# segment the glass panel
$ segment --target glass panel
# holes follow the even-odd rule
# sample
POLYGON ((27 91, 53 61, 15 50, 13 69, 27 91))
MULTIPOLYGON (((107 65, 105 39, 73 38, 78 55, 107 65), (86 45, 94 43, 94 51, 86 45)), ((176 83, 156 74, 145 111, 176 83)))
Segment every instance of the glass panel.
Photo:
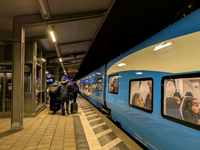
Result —
POLYGON ((41 85, 42 87, 41 80, 41 74, 42 68, 41 67, 37 65, 37 71, 36 76, 37 74, 36 79, 36 92, 41 91, 41 85))
POLYGON ((134 106, 149 110, 152 110, 152 106, 153 102, 152 97, 152 86, 153 82, 152 80, 144 79, 140 80, 142 79, 137 80, 139 79, 135 80, 131 80, 130 83, 130 87, 129 100, 129 104, 130 106, 134 106))
POLYGON ((6 88, 5 103, 5 111, 11 111, 11 102, 12 88, 12 73, 6 73, 6 88))
POLYGON ((98 81, 97 85, 97 89, 98 91, 102 91, 102 78, 99 78, 98 81))
POLYGON ((1 113, 3 109, 2 106, 3 108, 3 85, 4 73, 0 73, 0 109, 1 113))
POLYGON ((95 83, 92 83, 91 93, 93 93, 94 95, 95 91, 95 87, 96 89, 95 83))
POLYGON ((43 54, 42 57, 42 65, 45 69, 46 63, 46 55, 43 51, 42 53, 43 54))
POLYGON ((109 76, 109 91, 107 92, 111 93, 118 94, 118 75, 111 75, 113 76, 109 76))
POLYGON ((200 125, 200 77, 187 77, 190 75, 183 75, 182 78, 176 78, 174 75, 174 79, 165 79, 164 82, 164 107, 163 114, 170 117, 182 120, 189 122, 193 124, 200 125))
POLYGON ((41 50, 39 49, 37 49, 37 63, 41 65, 41 59, 42 61, 41 56, 41 50))
POLYGON ((36 95, 36 110, 40 107, 41 103, 40 101, 41 97, 41 92, 38 92, 36 95))
POLYGON ((25 65, 24 81, 24 92, 32 92, 32 65, 25 65))
POLYGON ((44 68, 42 68, 42 90, 45 90, 47 83, 48 82, 44 79, 46 78, 46 73, 44 68))
POLYGON ((88 92, 90 92, 90 90, 91 84, 89 82, 88 87, 88 92))
POLYGON ((42 95, 42 104, 46 103, 45 102, 45 93, 47 92, 43 92, 42 95))

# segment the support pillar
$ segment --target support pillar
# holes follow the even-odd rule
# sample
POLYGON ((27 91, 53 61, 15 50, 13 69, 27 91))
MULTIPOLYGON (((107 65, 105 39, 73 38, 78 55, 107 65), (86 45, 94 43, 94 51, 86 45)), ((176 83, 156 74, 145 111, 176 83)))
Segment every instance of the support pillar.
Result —
POLYGON ((59 81, 59 71, 60 63, 56 63, 55 65, 54 74, 54 78, 55 80, 53 81, 59 81))
POLYGON ((13 51, 12 56, 13 54, 12 61, 12 90, 11 117, 11 131, 21 131, 19 130, 23 129, 23 123, 24 103, 24 66, 25 42, 25 30, 18 21, 14 19, 13 22, 13 40, 12 49, 13 51))

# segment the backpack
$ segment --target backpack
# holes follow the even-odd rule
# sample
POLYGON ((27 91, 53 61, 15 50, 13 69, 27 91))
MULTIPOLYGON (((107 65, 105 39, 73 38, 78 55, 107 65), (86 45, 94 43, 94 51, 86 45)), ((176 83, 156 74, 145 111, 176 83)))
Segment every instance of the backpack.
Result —
POLYGON ((73 92, 78 92, 78 87, 74 87, 73 90, 73 92))

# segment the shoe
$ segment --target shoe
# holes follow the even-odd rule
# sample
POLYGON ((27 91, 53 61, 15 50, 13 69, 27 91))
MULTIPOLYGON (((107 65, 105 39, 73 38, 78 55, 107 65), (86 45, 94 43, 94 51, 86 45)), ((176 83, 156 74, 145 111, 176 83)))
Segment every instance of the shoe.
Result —
POLYGON ((65 115, 65 113, 60 114, 63 115, 65 115))

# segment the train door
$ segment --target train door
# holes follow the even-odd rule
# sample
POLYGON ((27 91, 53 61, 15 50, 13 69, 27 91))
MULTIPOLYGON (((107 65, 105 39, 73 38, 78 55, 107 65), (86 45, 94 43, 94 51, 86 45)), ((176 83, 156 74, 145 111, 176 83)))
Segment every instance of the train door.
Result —
POLYGON ((11 103, 12 87, 12 73, 0 73, 0 117, 3 118, 7 117, 11 117, 11 103))

